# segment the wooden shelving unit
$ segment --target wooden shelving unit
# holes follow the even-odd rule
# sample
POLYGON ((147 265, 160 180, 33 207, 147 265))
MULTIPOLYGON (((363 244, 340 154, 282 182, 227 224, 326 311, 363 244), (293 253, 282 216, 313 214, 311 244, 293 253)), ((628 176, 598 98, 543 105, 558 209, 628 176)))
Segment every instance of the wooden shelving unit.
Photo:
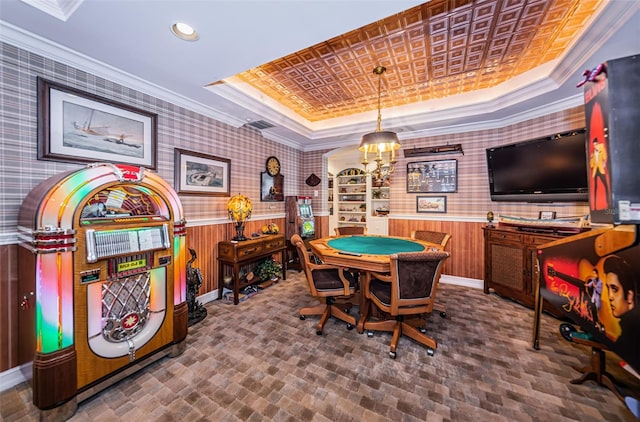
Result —
POLYGON ((342 226, 359 225, 366 226, 367 222, 367 176, 361 169, 347 168, 338 173, 335 181, 337 190, 334 197, 338 200, 334 204, 334 209, 338 217, 337 222, 338 226, 342 226))

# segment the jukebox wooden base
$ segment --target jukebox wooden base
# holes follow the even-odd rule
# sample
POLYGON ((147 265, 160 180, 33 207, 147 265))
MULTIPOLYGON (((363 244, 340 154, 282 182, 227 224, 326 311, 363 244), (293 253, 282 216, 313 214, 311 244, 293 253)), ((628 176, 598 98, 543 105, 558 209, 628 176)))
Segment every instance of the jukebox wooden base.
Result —
POLYGON ((40 410, 39 418, 41 422, 55 422, 64 421, 72 417, 75 413, 79 404, 133 374, 166 357, 176 357, 183 353, 187 343, 185 338, 181 342, 173 344, 123 368, 115 374, 110 374, 102 380, 94 383, 81 390, 77 390, 75 377, 76 369, 76 353, 72 350, 67 350, 54 356, 37 355, 33 362, 33 402, 40 410))
POLYGON ((127 366, 120 371, 100 381, 95 383, 79 392, 76 397, 77 402, 80 403, 89 398, 122 380, 146 367, 166 357, 175 357, 179 355, 185 350, 186 344, 186 339, 181 342, 170 346, 154 353, 141 360, 127 366))
POLYGON ((77 356, 76 351, 72 348, 67 348, 57 352, 48 354, 36 353, 33 360, 32 371, 33 376, 32 381, 33 401, 41 409, 51 409, 61 405, 70 400, 75 396, 77 391, 76 378, 76 372, 77 356))

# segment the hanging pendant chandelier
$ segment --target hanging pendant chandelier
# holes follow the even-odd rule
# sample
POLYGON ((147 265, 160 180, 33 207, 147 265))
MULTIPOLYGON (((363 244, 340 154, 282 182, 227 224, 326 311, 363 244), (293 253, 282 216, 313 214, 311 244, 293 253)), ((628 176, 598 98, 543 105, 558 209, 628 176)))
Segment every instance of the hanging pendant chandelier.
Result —
POLYGON ((382 75, 387 69, 383 66, 379 65, 372 70, 374 74, 378 75, 378 107, 377 126, 376 131, 363 135, 359 148, 363 153, 363 159, 362 164, 366 173, 371 174, 374 184, 380 184, 394 172, 396 160, 395 153, 401 146, 395 132, 381 130, 381 81, 382 75), (368 170, 368 159, 369 155, 374 157, 375 166, 372 170, 368 170))

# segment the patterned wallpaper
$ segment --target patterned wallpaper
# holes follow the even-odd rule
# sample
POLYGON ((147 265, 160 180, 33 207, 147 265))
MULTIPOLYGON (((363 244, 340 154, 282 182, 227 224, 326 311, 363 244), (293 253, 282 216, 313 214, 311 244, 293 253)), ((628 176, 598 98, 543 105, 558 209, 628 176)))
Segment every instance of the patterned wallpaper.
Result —
MULTIPOLYGON (((285 195, 301 194, 300 190, 306 176, 300 180, 305 164, 303 152, 263 138, 257 130, 250 128, 235 128, 213 119, 83 72, 4 43, 0 43, 0 137, 2 144, 0 151, 0 225, 1 243, 7 243, 15 233, 20 204, 29 191, 41 181, 55 174, 79 168, 83 165, 37 160, 37 76, 53 81, 158 114, 158 173, 173 185, 174 177, 174 147, 231 159, 231 194, 242 192, 254 201, 254 216, 284 214, 284 202, 260 202, 260 173, 264 170, 267 156, 274 155, 280 159, 285 182, 285 195)), ((215 219, 227 219, 226 207, 227 197, 181 196, 187 220, 193 222, 215 219)), ((320 174, 312 165, 308 165, 310 170, 320 174)))
POLYGON ((583 107, 576 107, 568 110, 510 125, 503 128, 468 132, 434 137, 418 138, 402 142, 404 148, 408 148, 452 144, 462 144, 464 154, 448 154, 406 158, 400 154, 391 186, 391 196, 393 200, 391 213, 405 217, 410 214, 440 218, 443 214, 416 214, 416 196, 428 194, 407 194, 406 171, 408 162, 449 159, 456 159, 458 163, 458 192, 447 194, 447 212, 444 216, 451 218, 461 217, 484 220, 487 211, 492 210, 496 216, 500 214, 537 218, 539 210, 557 211, 557 216, 571 216, 588 214, 588 207, 582 204, 570 203, 538 204, 498 202, 492 202, 490 198, 486 162, 486 148, 542 137, 569 130, 585 127, 583 107))
MULTIPOLYGON (((326 215, 327 161, 324 156, 328 151, 303 152, 263 138, 257 130, 250 128, 235 128, 208 117, 114 83, 5 43, 0 43, 0 138, 2 142, 0 150, 0 185, 0 244, 14 243, 17 215, 22 200, 35 185, 54 174, 77 168, 81 165, 37 160, 37 107, 36 76, 42 77, 158 114, 158 173, 172 184, 174 177, 174 147, 186 149, 231 159, 231 193, 241 192, 254 200, 254 218, 284 214, 284 203, 260 202, 260 176, 268 156, 275 155, 280 159, 285 180, 285 195, 299 195, 312 196, 316 215, 326 215), (314 172, 323 181, 316 187, 306 186, 305 179, 314 172)), ((441 218, 483 220, 488 210, 504 214, 534 217, 541 209, 557 211, 558 216, 580 215, 587 212, 586 206, 573 204, 552 204, 500 203, 492 202, 489 197, 484 148, 543 136, 584 126, 582 106, 500 128, 412 139, 402 141, 405 148, 462 143, 465 154, 405 158, 401 152, 392 183, 392 218, 441 218), (447 194, 447 214, 416 214, 416 193, 406 193, 406 165, 409 161, 454 158, 458 160, 458 193, 447 194)), ((226 197, 181 196, 188 222, 199 225, 219 222, 226 219, 226 197)))

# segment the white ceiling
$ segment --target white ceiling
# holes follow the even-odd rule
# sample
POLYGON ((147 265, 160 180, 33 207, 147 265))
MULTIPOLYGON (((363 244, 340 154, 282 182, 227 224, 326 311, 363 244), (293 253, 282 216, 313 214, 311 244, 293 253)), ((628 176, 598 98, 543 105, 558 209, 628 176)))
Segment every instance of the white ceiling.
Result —
MULTIPOLYGON (((232 80, 234 75, 415 6, 424 1, 378 0, 219 1, 193 0, 27 0, 38 8, 19 0, 0 0, 0 40, 10 43, 204 114, 238 127, 250 121, 264 120, 276 126, 262 132, 265 137, 307 151, 358 144, 362 134, 376 129, 376 112, 319 124, 313 124, 287 111, 270 99, 250 88, 227 83, 205 88, 206 84, 223 79, 232 80), (198 30, 201 39, 196 42, 181 41, 170 32, 170 26, 178 20, 188 23, 198 30)), ((384 129, 397 131, 401 139, 501 126, 582 103, 582 90, 575 87, 584 71, 606 60, 640 53, 640 0, 614 0, 609 2, 572 47, 561 59, 543 66, 493 90, 453 96, 442 100, 432 100, 407 109, 387 109, 382 111, 384 129)))

